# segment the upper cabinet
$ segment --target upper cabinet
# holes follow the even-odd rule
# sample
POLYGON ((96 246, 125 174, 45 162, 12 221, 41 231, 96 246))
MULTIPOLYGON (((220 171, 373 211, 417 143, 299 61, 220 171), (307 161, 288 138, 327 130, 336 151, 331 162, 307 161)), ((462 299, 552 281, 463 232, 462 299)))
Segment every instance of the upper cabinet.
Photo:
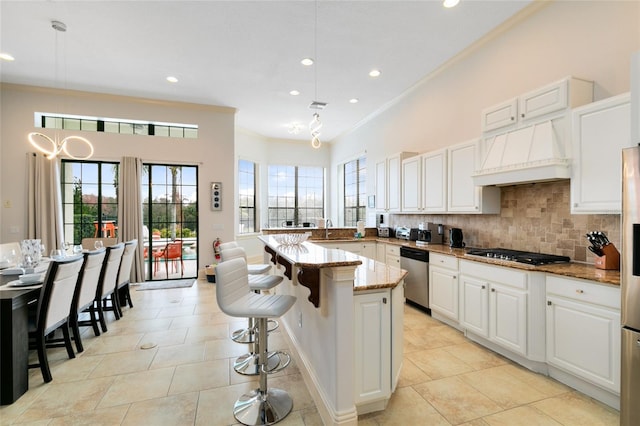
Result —
POLYGON ((415 156, 402 161, 402 174, 401 208, 403 212, 419 212, 423 210, 422 199, 422 160, 421 156, 415 156))
POLYGON ((526 124, 529 120, 540 119, 553 113, 563 112, 567 109, 583 105, 592 101, 593 97, 593 82, 572 77, 567 77, 563 79, 488 108, 482 110, 482 132, 489 132, 519 123, 526 124))
POLYGON ((422 196, 422 205, 424 213, 442 213, 447 211, 447 148, 422 155, 422 196))
POLYGON ((571 188, 571 213, 606 214, 619 214, 621 210, 621 149, 633 146, 631 139, 630 95, 628 93, 589 104, 573 111, 573 127, 572 136, 573 142, 571 188))
POLYGON ((496 187, 483 187, 475 186, 472 176, 477 167, 477 154, 478 144, 476 140, 463 143, 448 148, 448 194, 447 198, 448 202, 447 210, 450 212, 461 213, 500 213, 500 189, 496 187))
POLYGON ((411 152, 400 152, 376 163, 376 209, 392 212, 401 212, 402 167, 402 161, 406 158, 412 157, 418 154, 411 152))

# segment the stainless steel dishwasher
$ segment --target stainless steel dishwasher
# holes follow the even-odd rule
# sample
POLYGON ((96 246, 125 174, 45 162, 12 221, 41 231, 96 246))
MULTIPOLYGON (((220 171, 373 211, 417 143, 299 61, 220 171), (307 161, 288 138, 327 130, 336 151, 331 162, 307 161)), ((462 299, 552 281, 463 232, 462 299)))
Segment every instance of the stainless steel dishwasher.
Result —
POLYGON ((405 296, 408 301, 418 305, 430 312, 429 303, 428 272, 429 252, 407 247, 400 247, 400 258, 401 268, 407 270, 408 274, 405 280, 405 296))

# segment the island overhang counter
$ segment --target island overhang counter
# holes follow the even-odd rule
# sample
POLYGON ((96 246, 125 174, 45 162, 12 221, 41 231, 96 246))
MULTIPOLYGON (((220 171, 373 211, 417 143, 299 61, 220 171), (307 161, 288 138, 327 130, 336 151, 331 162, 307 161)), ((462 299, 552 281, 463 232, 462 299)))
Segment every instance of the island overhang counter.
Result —
POLYGON ((369 412, 383 410, 396 387, 402 364, 403 340, 404 282, 406 271, 341 250, 327 249, 310 242, 288 246, 280 245, 273 236, 260 236, 265 246, 265 259, 278 266, 277 273, 286 277, 276 289, 276 293, 297 296, 297 302, 281 319, 292 356, 295 360, 325 424, 357 424, 357 415, 369 412))

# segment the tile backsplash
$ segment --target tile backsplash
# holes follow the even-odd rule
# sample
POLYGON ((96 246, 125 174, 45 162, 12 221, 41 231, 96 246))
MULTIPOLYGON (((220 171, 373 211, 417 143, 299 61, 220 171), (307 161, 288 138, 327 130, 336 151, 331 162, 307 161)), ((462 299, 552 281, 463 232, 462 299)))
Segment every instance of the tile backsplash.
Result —
POLYGON ((594 263, 594 255, 586 248, 589 244, 585 236, 587 232, 597 230, 604 232, 618 249, 620 248, 620 215, 571 215, 570 210, 570 190, 569 180, 501 187, 501 214, 485 215, 409 215, 401 214, 391 215, 389 222, 391 226, 417 227, 420 222, 432 222, 445 225, 445 240, 447 244, 449 228, 455 227, 463 229, 464 239, 467 247, 498 247, 569 256, 573 261, 594 263))

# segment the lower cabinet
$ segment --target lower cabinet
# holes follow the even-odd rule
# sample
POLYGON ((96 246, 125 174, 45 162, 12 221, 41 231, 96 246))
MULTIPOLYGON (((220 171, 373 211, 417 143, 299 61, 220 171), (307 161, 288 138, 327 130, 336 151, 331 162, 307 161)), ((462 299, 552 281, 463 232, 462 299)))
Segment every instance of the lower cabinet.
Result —
POLYGON ((439 314, 449 319, 453 320, 457 323, 459 319, 458 284, 458 269, 457 258, 436 253, 430 253, 429 281, 429 306, 433 314, 439 314))
POLYGON ((400 268, 400 246, 390 244, 386 244, 385 257, 387 265, 395 267, 400 268))
POLYGON ((619 288, 610 287, 587 281, 553 276, 548 276, 547 281, 547 304, 546 319, 547 363, 619 395, 620 389, 620 293, 619 288))
MULTIPOLYGON (((544 284, 529 286, 529 281, 533 274, 514 269, 462 260, 460 264, 460 323, 463 328, 514 353, 535 361, 544 361, 544 333, 539 331, 544 329, 544 308, 542 304, 544 296, 544 284)), ((535 279, 544 281, 544 275, 538 274, 535 279)))
POLYGON ((369 292, 358 292, 354 294, 354 331, 355 343, 354 347, 355 365, 354 379, 356 399, 356 405, 362 405, 388 399, 395 388, 400 375, 403 352, 403 331, 404 285, 401 283, 393 289, 369 292))

